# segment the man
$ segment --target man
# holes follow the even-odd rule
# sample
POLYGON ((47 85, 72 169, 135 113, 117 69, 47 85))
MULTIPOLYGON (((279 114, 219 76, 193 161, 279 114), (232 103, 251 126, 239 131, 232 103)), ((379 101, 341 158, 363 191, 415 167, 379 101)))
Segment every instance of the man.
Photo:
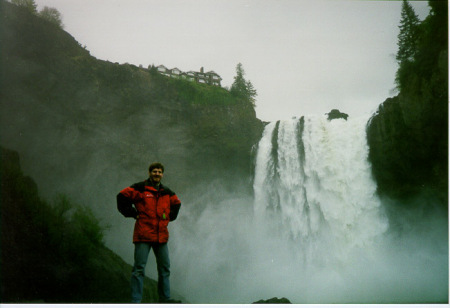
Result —
POLYGON ((170 299, 170 285, 169 281, 170 271, 170 263, 167 243, 169 238, 168 223, 176 219, 181 205, 181 203, 176 194, 167 187, 161 184, 164 172, 164 166, 160 163, 152 163, 149 167, 149 178, 124 189, 117 196, 117 206, 119 211, 126 217, 132 217, 136 219, 133 236, 133 242, 135 246, 134 257, 134 264, 131 279, 131 288, 132 302, 136 303, 140 303, 142 298, 145 268, 150 250, 152 248, 156 258, 158 277, 158 293, 160 302, 177 302, 170 299))

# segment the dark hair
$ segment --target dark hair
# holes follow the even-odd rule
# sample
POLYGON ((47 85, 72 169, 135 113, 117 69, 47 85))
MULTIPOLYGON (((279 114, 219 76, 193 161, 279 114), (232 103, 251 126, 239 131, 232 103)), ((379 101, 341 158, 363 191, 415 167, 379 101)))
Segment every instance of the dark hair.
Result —
POLYGON ((152 163, 149 167, 149 172, 150 172, 154 169, 161 169, 164 174, 164 167, 161 163, 157 162, 152 163))

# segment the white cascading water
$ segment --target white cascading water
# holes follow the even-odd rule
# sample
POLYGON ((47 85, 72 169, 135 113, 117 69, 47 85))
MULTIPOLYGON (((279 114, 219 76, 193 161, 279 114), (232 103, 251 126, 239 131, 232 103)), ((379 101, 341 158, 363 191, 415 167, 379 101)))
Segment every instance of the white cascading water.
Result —
POLYGON ((319 261, 332 253, 333 260, 344 256, 350 249, 370 245, 372 240, 387 230, 387 221, 383 215, 376 191, 376 185, 371 176, 371 169, 368 159, 368 146, 366 140, 365 126, 367 122, 367 118, 337 119, 330 121, 325 117, 311 116, 291 120, 268 123, 258 146, 254 184, 255 198, 254 210, 259 219, 270 218, 271 224, 285 238, 289 237, 301 245, 305 261, 319 261))
POLYGON ((412 215, 390 205, 391 211, 396 211, 392 225, 388 227, 386 199, 381 203, 376 193, 376 186, 371 174, 365 130, 368 117, 329 120, 319 116, 307 116, 297 119, 268 123, 257 148, 253 196, 233 194, 223 188, 222 181, 212 182, 198 192, 205 191, 184 205, 183 215, 171 227, 171 259, 176 260, 171 267, 173 288, 188 296, 192 303, 229 303, 243 304, 274 297, 286 297, 293 303, 400 303, 445 301, 448 297, 448 245, 446 213, 436 216, 412 215), (205 207, 200 212, 195 209, 199 204, 205 207))

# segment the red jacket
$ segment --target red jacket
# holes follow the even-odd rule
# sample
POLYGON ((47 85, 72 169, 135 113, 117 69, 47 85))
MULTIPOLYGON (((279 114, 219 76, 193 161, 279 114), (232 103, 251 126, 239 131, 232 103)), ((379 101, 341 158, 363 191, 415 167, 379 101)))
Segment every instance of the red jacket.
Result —
POLYGON ((151 186, 150 181, 146 180, 135 184, 122 190, 117 196, 117 206, 119 211, 126 217, 132 217, 136 218, 133 236, 133 242, 149 242, 166 243, 169 238, 168 226, 169 222, 175 220, 178 214, 181 205, 180 201, 174 192, 161 184, 158 190, 151 186))

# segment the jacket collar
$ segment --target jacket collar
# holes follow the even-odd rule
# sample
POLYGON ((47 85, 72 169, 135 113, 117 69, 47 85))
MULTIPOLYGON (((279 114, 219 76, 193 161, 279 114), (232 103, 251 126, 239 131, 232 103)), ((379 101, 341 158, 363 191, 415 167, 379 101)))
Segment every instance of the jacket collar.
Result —
POLYGON ((146 180, 145 181, 145 186, 150 186, 148 187, 154 188, 152 189, 156 191, 160 190, 164 190, 164 187, 162 183, 159 183, 159 185, 154 185, 153 181, 149 178, 146 180))

